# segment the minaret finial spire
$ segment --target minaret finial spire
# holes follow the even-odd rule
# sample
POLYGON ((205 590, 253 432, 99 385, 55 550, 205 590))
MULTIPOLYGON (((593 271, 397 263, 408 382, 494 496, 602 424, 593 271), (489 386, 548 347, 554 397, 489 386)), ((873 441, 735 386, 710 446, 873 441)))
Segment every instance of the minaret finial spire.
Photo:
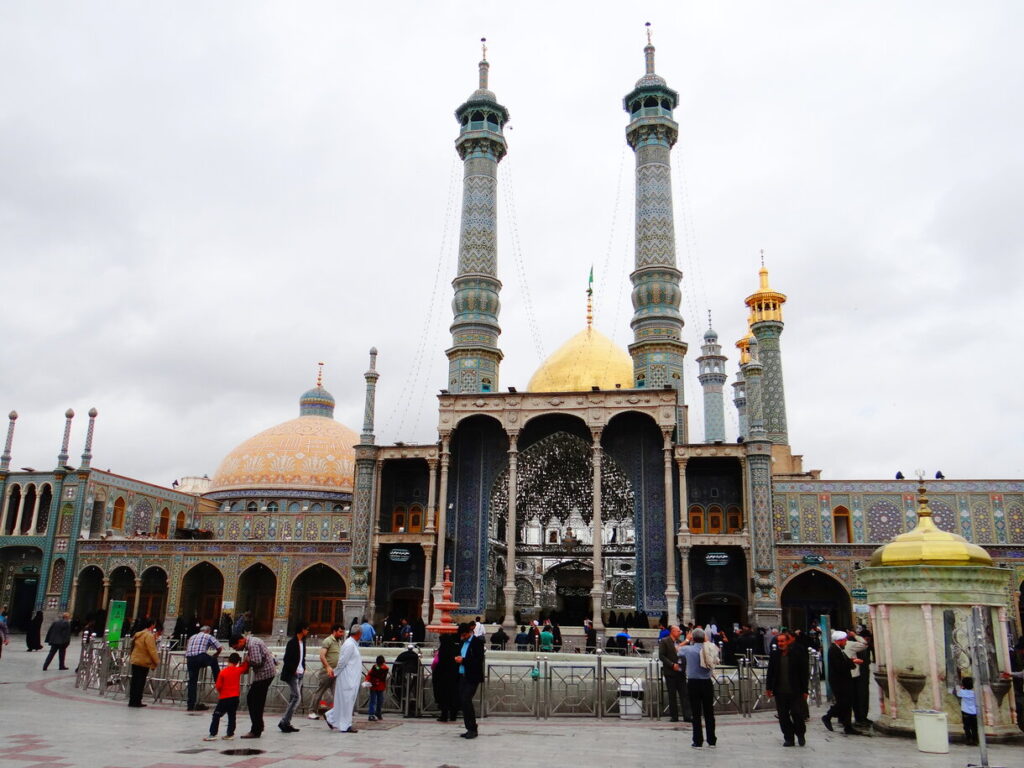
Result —
POLYGON ((591 266, 589 275, 587 293, 587 306, 586 315, 587 327, 589 330, 592 326, 593 318, 593 266, 591 266))
POLYGON ((482 90, 488 90, 488 81, 489 63, 487 60, 487 52, 486 37, 482 37, 481 40, 482 54, 482 58, 479 64, 479 88, 482 90))
POLYGON ((707 310, 708 314, 708 323, 709 329, 712 328, 712 313, 710 309, 707 310))
POLYGON ((323 377, 323 368, 325 363, 321 360, 318 364, 318 372, 316 380, 316 387, 318 388, 322 387, 323 377))
POLYGON ((655 49, 652 42, 652 33, 650 21, 645 23, 647 39, 647 45, 644 49, 645 55, 646 74, 655 74, 655 62, 654 57, 655 49))
POLYGON ((760 251, 760 257, 761 267, 765 267, 765 252, 763 248, 761 248, 760 251))

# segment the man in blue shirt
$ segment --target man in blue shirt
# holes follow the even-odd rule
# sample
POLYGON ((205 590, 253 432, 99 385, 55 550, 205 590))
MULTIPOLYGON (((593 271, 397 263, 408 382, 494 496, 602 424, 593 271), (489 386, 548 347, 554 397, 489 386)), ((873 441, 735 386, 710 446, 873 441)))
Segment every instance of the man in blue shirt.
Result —
POLYGON ((715 654, 704 652, 705 634, 702 629, 697 628, 692 631, 679 651, 680 658, 686 665, 687 689, 690 701, 693 721, 693 735, 692 748, 703 749, 705 731, 708 748, 715 748, 717 741, 715 732, 714 703, 714 692, 709 661, 715 654))
POLYGON ((479 684, 483 681, 485 649, 483 636, 474 636, 472 624, 463 623, 458 626, 461 643, 460 654, 454 658, 459 667, 460 682, 459 686, 460 698, 466 732, 460 736, 469 740, 477 737, 477 725, 473 701, 479 684))
POLYGON ((364 616, 361 627, 362 634, 358 645, 366 647, 372 646, 376 633, 372 625, 371 625, 364 616))

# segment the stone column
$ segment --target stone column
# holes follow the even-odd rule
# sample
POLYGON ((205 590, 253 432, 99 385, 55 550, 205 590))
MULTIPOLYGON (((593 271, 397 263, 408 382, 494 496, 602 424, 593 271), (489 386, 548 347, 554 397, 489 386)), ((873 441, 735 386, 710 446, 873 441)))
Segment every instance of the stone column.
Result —
POLYGON ((137 619, 141 617, 140 607, 141 591, 141 578, 135 577, 135 591, 133 607, 134 617, 137 619))
POLYGON ((663 431, 664 457, 664 518, 666 561, 666 586, 665 593, 667 614, 669 623, 678 623, 678 607, 679 593, 676 580, 675 535, 672 472, 672 455, 673 449, 671 437, 671 431, 663 431))
POLYGON ((41 491, 41 487, 37 487, 37 490, 32 511, 30 525, 28 531, 30 535, 35 533, 42 494, 41 491))
POLYGON ((72 585, 70 598, 67 611, 71 614, 73 619, 77 598, 78 579, 76 575, 72 581, 72 585))
POLYGON ((514 616, 515 600, 515 559, 517 516, 517 499, 518 479, 517 475, 518 457, 517 443, 518 439, 518 432, 511 432, 507 435, 509 439, 508 460, 509 464, 508 485, 508 504, 506 528, 506 578, 503 590, 505 598, 505 615, 502 623, 504 628, 514 636, 516 628, 514 616))
POLYGON ((430 612, 431 592, 430 588, 433 570, 433 555, 434 547, 429 544, 424 544, 423 547, 425 559, 423 576, 424 582, 421 611, 421 617, 425 625, 430 623, 430 612))
POLYGON ((437 503, 437 473, 438 459, 427 459, 428 467, 428 489, 426 533, 434 533, 436 529, 437 503))
POLYGON ((19 497, 19 502, 15 517, 14 527, 12 531, 12 535, 20 535, 21 531, 21 527, 24 505, 26 494, 25 487, 21 487, 21 493, 19 497))
POLYGON ((676 538, 676 542, 680 555, 680 559, 682 579, 682 602, 680 620, 684 625, 693 620, 692 601, 692 594, 689 563, 690 547, 690 538, 688 514, 688 496, 686 474, 686 469, 688 457, 679 455, 676 459, 677 466, 679 490, 680 524, 676 538))
POLYGON ((103 585, 103 591, 100 604, 101 610, 106 611, 108 610, 108 602, 110 582, 110 578, 104 578, 102 583, 103 585))
POLYGON ((449 449, 450 443, 450 433, 442 433, 441 445, 440 466, 441 466, 438 497, 437 540, 437 549, 433 590, 435 604, 442 599, 442 583, 445 564, 446 546, 445 540, 447 527, 447 492, 450 455, 449 449))
POLYGON ((601 430, 593 430, 592 456, 593 496, 592 521, 593 559, 593 577, 591 593, 594 629, 599 631, 604 629, 603 620, 603 600, 604 590, 602 540, 603 525, 602 514, 601 483, 601 462, 602 452, 600 440, 601 436, 601 430))

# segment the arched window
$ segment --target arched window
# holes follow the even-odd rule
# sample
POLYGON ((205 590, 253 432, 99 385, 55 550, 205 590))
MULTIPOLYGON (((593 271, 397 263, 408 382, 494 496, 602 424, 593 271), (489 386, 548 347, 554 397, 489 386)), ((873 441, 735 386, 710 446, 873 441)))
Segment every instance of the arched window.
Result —
POLYGON ((394 509, 392 517, 392 532, 404 532, 406 524, 406 516, 405 509, 403 506, 399 506, 394 509))
POLYGON ((270 513, 277 513, 279 510, 279 505, 275 502, 270 502, 267 506, 267 511, 270 513))
POLYGON ((558 535, 557 531, 553 530, 549 532, 548 539, 548 543, 554 544, 558 544, 558 535))
POLYGON ((335 513, 342 513, 345 511, 343 505, 339 504, 335 504, 332 508, 332 512, 335 513))
POLYGON ((111 527, 114 529, 122 529, 124 525, 124 521, 126 505, 123 497, 119 497, 115 500, 111 527))
POLYGON ((717 506, 711 506, 708 511, 707 520, 707 524, 708 532, 712 534, 720 534, 724 532, 724 518, 722 509, 717 506))
POLYGON ((412 506, 409 511, 408 526, 408 531, 411 533, 417 533, 422 532, 422 509, 418 506, 412 506))
POLYGON ((241 502, 235 502, 231 503, 230 508, 230 512, 237 512, 242 511, 242 507, 241 502))
POLYGON ((323 506, 319 503, 314 503, 310 508, 311 513, 312 512, 319 512, 323 511, 323 506))
POLYGON ((737 507, 730 507, 727 512, 727 532, 731 534, 733 533, 737 533, 742 530, 743 522, 742 511, 737 507))
POLYGON ((158 538, 166 539, 168 537, 168 533, 170 521, 170 512, 169 508, 165 507, 160 512, 157 534, 158 538))
POLYGON ((258 510, 258 506, 255 501, 251 501, 246 504, 246 513, 256 513, 258 510))
POLYGON ((704 533, 704 511, 702 507, 695 505, 690 507, 688 515, 689 521, 689 529, 690 533, 697 534, 704 533))
POLYGON ((62 590, 65 577, 66 567, 66 563, 64 559, 57 559, 52 566, 51 578, 49 586, 48 592, 53 593, 58 593, 62 590))
POLYGON ((175 521, 176 528, 186 528, 186 516, 184 511, 178 511, 176 518, 176 523, 175 521))
POLYGON ((850 518, 850 512, 845 506, 839 506, 834 509, 832 514, 833 520, 833 530, 834 536, 833 541, 836 543, 850 543, 852 539, 851 535, 850 518))
POLYGON ((288 505, 288 512, 297 513, 300 511, 300 506, 298 502, 293 502, 288 505))

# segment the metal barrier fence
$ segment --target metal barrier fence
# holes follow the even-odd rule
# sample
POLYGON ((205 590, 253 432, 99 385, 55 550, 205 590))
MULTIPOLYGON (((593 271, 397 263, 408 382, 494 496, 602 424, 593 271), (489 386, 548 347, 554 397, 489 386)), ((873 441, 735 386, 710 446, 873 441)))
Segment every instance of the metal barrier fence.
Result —
MULTIPOLYGON (((477 709, 480 716, 512 716, 539 719, 566 717, 608 717, 660 719, 668 714, 668 699, 657 657, 627 657, 599 653, 566 659, 537 655, 533 659, 488 661, 485 679, 477 693, 477 709)), ((127 639, 113 647, 99 637, 83 639, 74 687, 114 699, 127 699, 131 669, 127 639)), ((766 657, 739 657, 736 666, 716 667, 714 678, 714 711, 751 717, 754 712, 774 707, 765 694, 766 657)), ((432 649, 422 649, 415 674, 392 668, 382 707, 385 714, 421 717, 439 714, 433 691, 432 649)), ((144 694, 155 703, 186 704, 188 671, 183 653, 161 644, 159 666, 148 675, 144 694)), ((310 666, 303 680, 300 713, 315 712, 322 703, 313 700, 321 678, 310 666)), ((290 697, 289 687, 276 678, 268 693, 267 711, 284 710, 290 697)), ((218 696, 207 667, 199 670, 197 701, 213 706, 218 696)), ((809 688, 811 703, 821 705, 820 655, 811 651, 809 688)), ((357 698, 357 712, 367 712, 369 691, 362 687, 357 698)), ((243 678, 240 708, 244 709, 249 677, 243 678)), ((317 665, 316 655, 308 655, 307 665, 317 665)), ((363 660, 364 676, 373 663, 363 660)))

